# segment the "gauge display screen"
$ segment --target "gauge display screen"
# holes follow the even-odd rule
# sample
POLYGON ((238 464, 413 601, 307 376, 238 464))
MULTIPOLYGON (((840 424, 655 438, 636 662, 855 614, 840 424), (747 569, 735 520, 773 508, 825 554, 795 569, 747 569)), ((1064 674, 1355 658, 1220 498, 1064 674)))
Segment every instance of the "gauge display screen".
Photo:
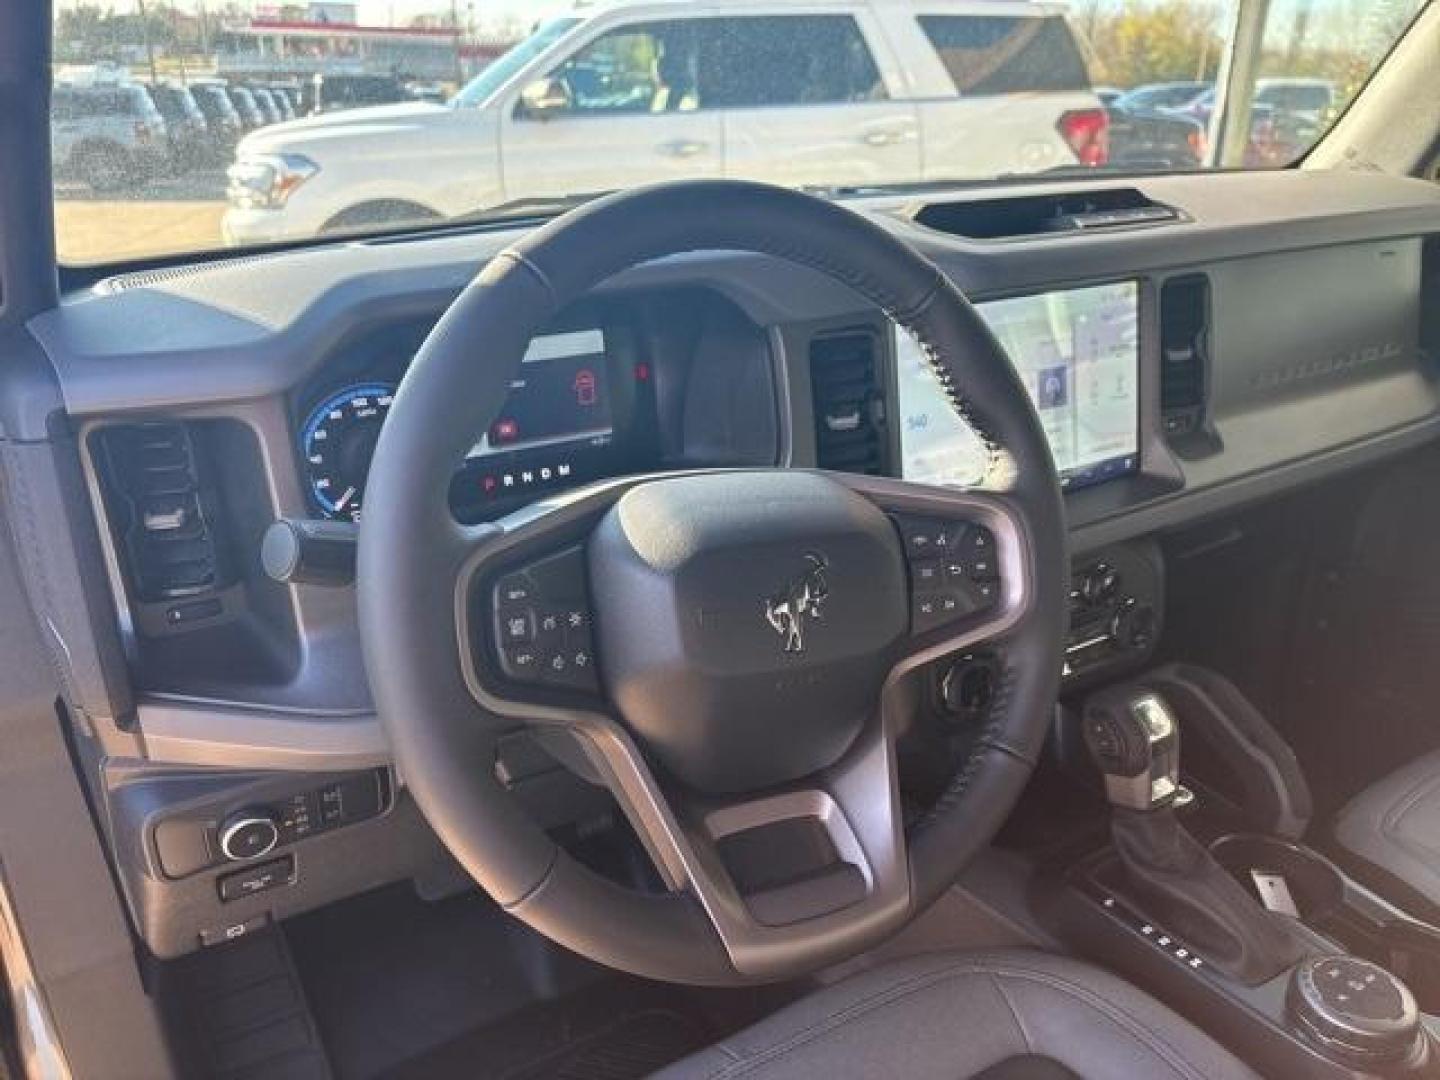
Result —
POLYGON ((315 407, 302 429, 301 439, 310 493, 319 508, 327 517, 359 521, 365 485, 374 451, 384 419, 389 410, 395 389, 391 384, 377 382, 354 385, 336 392, 315 407))
MULTIPOLYGON (((459 521, 479 521, 502 514, 549 492, 614 475, 655 467, 659 452, 649 364, 641 360, 629 327, 619 324, 543 334, 532 339, 500 414, 480 436, 451 480, 451 504, 459 521)), ((360 520, 370 463, 398 383, 384 378, 367 379, 326 394, 308 414, 299 434, 310 498, 323 517, 360 520)))
POLYGON ((600 446, 613 435, 612 404, 606 363, 604 331, 595 329, 533 338, 517 376, 511 383, 509 399, 483 439, 468 455, 469 459, 584 440, 600 446))

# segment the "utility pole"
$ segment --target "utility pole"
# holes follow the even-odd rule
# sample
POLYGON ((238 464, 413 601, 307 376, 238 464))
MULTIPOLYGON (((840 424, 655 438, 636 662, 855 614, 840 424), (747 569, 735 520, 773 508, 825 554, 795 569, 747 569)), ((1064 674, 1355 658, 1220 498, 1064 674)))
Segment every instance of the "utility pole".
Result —
POLYGON ((142 36, 152 83, 158 84, 159 80, 150 29, 150 25, 145 0, 136 0, 141 24, 142 36))

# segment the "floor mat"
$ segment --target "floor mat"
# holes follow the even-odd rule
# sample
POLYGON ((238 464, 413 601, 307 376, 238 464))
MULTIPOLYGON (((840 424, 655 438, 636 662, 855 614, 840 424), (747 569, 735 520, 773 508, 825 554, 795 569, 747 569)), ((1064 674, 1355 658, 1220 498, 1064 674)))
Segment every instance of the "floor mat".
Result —
POLYGON ((593 1002, 561 1001, 533 1008, 501 1025, 474 1031, 384 1074, 383 1080, 434 1080, 491 1077, 501 1080, 636 1080, 711 1044, 715 1038, 706 1019, 665 1007, 645 1007, 640 1001, 615 1002, 613 992, 597 996, 593 1002), (638 1010, 620 1016, 625 1007, 638 1010))
POLYGON ((477 894, 431 904, 418 901, 408 889, 392 887, 286 923, 287 937, 337 1080, 537 1080, 554 1077, 617 1080, 641 1076, 733 1033, 793 998, 797 989, 780 987, 722 990, 677 987, 628 976, 597 966, 549 943, 477 894))

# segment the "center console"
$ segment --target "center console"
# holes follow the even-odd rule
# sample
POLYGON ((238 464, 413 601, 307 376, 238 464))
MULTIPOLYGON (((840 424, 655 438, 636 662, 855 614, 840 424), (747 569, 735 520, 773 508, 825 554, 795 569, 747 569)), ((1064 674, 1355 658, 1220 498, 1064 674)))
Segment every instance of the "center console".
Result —
MULTIPOLYGON (((1088 697, 1081 714, 1082 736, 1110 804, 1110 843, 1073 863, 1054 913, 1062 935, 1193 1018, 1269 1075, 1331 1077, 1440 1075, 1440 1020, 1424 1011, 1439 1008, 1440 932, 1412 919, 1354 883, 1325 858, 1291 838, 1260 833, 1210 834, 1204 814, 1182 781, 1180 747, 1183 714, 1159 688, 1179 684, 1172 697, 1185 702, 1184 715, 1206 720, 1183 691, 1190 681, 1169 668, 1088 697)), ((1256 715, 1205 734, 1210 743, 1237 740, 1245 745, 1221 753, 1240 760, 1257 755, 1256 715)), ((1261 816, 1283 807, 1308 806, 1308 794, 1286 793, 1262 802, 1261 816)), ((1279 767, 1269 775, 1283 787, 1288 772, 1279 767)), ((1207 682, 1209 704, 1225 696, 1207 682)))

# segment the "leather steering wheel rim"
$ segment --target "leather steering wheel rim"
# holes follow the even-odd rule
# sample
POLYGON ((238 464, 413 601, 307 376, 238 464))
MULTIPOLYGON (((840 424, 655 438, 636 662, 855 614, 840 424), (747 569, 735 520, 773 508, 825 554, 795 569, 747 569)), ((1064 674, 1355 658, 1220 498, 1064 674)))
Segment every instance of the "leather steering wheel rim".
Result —
POLYGON ((996 642, 1001 674, 990 720, 939 802, 906 833, 908 889, 901 925, 935 900, 1003 823, 1030 777, 1048 729, 1062 664, 1067 578, 1063 505, 1050 450, 1027 392, 998 344, 965 298, 933 264, 884 228, 846 209, 787 189, 740 181, 684 181, 637 189, 598 200, 556 219, 492 259, 437 322, 401 383, 374 454, 360 538, 357 583, 362 641, 371 688, 403 782, 446 847, 498 904, 546 936, 601 963, 653 978, 694 984, 731 985, 796 974, 857 952, 899 927, 894 920, 828 941, 760 976, 738 968, 693 891, 649 893, 626 888, 580 865, 527 817, 493 774, 496 740, 516 725, 479 702, 457 658, 467 647, 457 614, 456 579, 474 552, 504 536, 498 526, 461 527, 450 512, 449 479, 471 445, 500 412, 530 340, 563 308, 601 282, 639 263, 692 251, 723 250, 766 254, 820 271, 854 290, 917 338, 957 410, 988 448, 988 466, 980 488, 1018 521, 1027 578, 1024 599, 996 642))

